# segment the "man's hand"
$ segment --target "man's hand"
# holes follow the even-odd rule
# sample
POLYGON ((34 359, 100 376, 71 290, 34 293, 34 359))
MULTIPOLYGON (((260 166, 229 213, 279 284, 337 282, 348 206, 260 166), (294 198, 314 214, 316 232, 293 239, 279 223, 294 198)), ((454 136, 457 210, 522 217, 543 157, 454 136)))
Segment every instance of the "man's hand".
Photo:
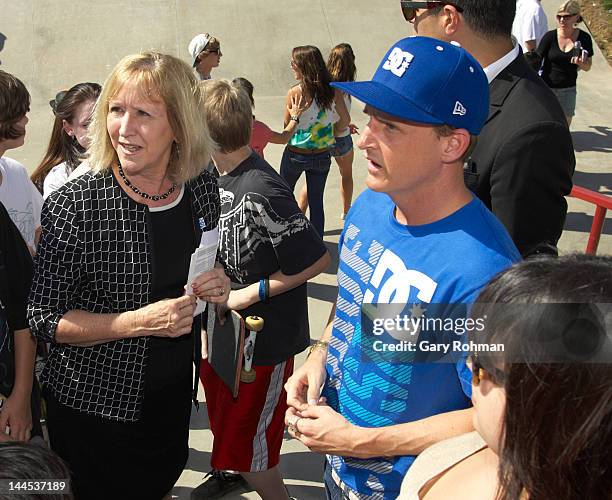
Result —
POLYGON ((285 390, 287 393, 287 402, 288 406, 298 411, 305 410, 309 404, 316 405, 319 401, 322 388, 326 378, 325 366, 327 351, 323 349, 315 349, 302 366, 295 371, 285 384, 285 390))
POLYGON ((12 394, 9 398, 5 400, 0 413, 0 435, 6 437, 5 429, 10 427, 10 439, 18 441, 29 441, 32 428, 32 419, 30 401, 30 397, 21 397, 16 394, 12 394))
POLYGON ((309 406, 302 411, 298 411, 294 408, 289 408, 286 413, 285 422, 289 427, 289 434, 300 441, 312 451, 320 453, 361 458, 367 458, 360 455, 356 447, 357 441, 356 437, 360 429, 364 430, 350 423, 341 415, 325 404, 320 404, 316 406, 309 406))

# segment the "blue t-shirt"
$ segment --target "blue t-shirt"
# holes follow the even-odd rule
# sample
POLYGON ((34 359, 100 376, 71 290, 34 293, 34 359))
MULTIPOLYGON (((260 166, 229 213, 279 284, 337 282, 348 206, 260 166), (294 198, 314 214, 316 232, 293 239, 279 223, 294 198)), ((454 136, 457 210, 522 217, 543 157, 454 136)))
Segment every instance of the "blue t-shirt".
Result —
MULTIPOLYGON (((471 304, 484 285, 495 275, 521 258, 504 227, 477 197, 447 218, 422 226, 404 226, 394 218, 394 203, 387 195, 366 190, 356 201, 348 215, 339 243, 340 259, 338 274, 339 291, 327 364, 328 379, 324 392, 329 404, 355 426, 380 427, 418 420, 433 415, 470 407, 471 378, 463 360, 457 363, 412 363, 405 358, 388 361, 372 360, 372 353, 363 348, 361 333, 361 306, 365 303, 471 304)), ((328 461, 342 482, 358 498, 395 499, 399 493, 402 479, 416 457, 406 456, 362 459, 328 456, 328 461)))

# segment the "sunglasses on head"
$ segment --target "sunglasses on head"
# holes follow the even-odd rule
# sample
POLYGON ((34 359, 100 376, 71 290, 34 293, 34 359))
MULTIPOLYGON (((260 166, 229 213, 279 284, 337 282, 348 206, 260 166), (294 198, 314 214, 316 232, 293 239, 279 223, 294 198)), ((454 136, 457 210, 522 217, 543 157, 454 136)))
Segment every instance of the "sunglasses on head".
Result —
POLYGON ((578 14, 575 14, 571 15, 567 14, 565 15, 558 15, 556 16, 557 20, 561 21, 562 20, 567 20, 577 15, 578 14))
POLYGON ((454 3, 450 2, 438 1, 411 1, 401 0, 401 9, 404 17, 407 22, 413 22, 416 17, 416 9, 432 9, 440 7, 447 5, 453 6, 459 12, 463 12, 462 8, 454 3))

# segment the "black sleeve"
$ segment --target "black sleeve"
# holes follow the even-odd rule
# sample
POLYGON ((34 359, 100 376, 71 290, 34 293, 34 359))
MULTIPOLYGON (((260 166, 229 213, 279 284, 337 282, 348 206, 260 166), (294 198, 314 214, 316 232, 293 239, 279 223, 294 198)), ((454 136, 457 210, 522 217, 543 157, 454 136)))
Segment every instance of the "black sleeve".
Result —
POLYGON ((52 194, 44 204, 41 217, 42 233, 38 247, 33 279, 28 306, 28 317, 32 333, 45 341, 54 341, 56 328, 61 318, 66 312, 75 308, 74 303, 83 273, 80 262, 83 256, 82 245, 80 239, 80 227, 79 214, 74 202, 68 196, 65 190, 60 189, 52 194))
POLYGON ((592 38, 591 39, 590 35, 582 30, 580 30, 579 33, 578 39, 581 43, 582 46, 584 50, 587 50, 589 57, 593 57, 594 53, 592 38))
POLYGON ((26 312, 27 301, 32 279, 32 260, 26 244, 19 231, 10 218, 4 206, 0 202, 0 299, 5 306, 9 328, 14 331, 28 328, 26 312))
POLYGON ((542 38, 536 50, 542 59, 546 58, 551 47, 552 39, 553 34, 556 35, 556 30, 548 31, 542 38))
POLYGON ((321 238, 308 220, 300 210, 294 197, 283 180, 265 173, 260 179, 262 183, 259 192, 264 192, 270 206, 264 209, 269 213, 263 219, 281 270, 285 275, 293 275, 299 273, 312 265, 325 254, 326 248, 321 238))

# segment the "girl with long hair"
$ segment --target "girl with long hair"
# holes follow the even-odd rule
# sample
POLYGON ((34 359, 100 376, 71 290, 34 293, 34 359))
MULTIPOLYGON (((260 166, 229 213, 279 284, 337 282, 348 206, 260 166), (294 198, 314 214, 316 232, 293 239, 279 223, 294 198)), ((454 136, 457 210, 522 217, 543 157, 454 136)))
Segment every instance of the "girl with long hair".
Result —
MULTIPOLYGON (((351 123, 342 130, 335 130, 335 145, 331 153, 338 165, 341 177, 341 195, 343 210, 341 217, 343 221, 350 208, 352 202, 353 188, 352 166, 354 158, 353 141, 351 135, 357 133, 357 127, 351 123)), ((355 80, 356 71, 355 58, 352 48, 348 43, 340 43, 333 48, 328 56, 327 66, 332 82, 351 82, 355 80)), ((299 194, 299 205, 304 213, 308 205, 307 190, 305 185, 299 194)), ((350 120, 351 98, 348 94, 341 92, 350 120)))
POLYGON ((47 150, 40 164, 31 175, 31 179, 45 198, 65 183, 71 173, 84 159, 89 143, 87 132, 94 106, 100 94, 101 88, 100 84, 87 82, 76 84, 67 91, 58 92, 57 97, 49 102, 55 118, 47 150))
POLYGON ((298 84, 289 89, 286 98, 284 121, 285 127, 291 119, 298 122, 298 127, 285 149, 281 162, 280 173, 292 191, 298 179, 305 171, 308 190, 308 200, 310 207, 310 220, 321 237, 323 237, 324 223, 323 192, 331 163, 331 154, 335 144, 335 131, 348 127, 350 119, 341 91, 334 89, 330 86, 331 77, 319 49, 314 46, 308 45, 295 47, 292 51, 291 67, 298 84), (301 116, 290 115, 289 109, 293 98, 304 98, 309 105, 301 116))

